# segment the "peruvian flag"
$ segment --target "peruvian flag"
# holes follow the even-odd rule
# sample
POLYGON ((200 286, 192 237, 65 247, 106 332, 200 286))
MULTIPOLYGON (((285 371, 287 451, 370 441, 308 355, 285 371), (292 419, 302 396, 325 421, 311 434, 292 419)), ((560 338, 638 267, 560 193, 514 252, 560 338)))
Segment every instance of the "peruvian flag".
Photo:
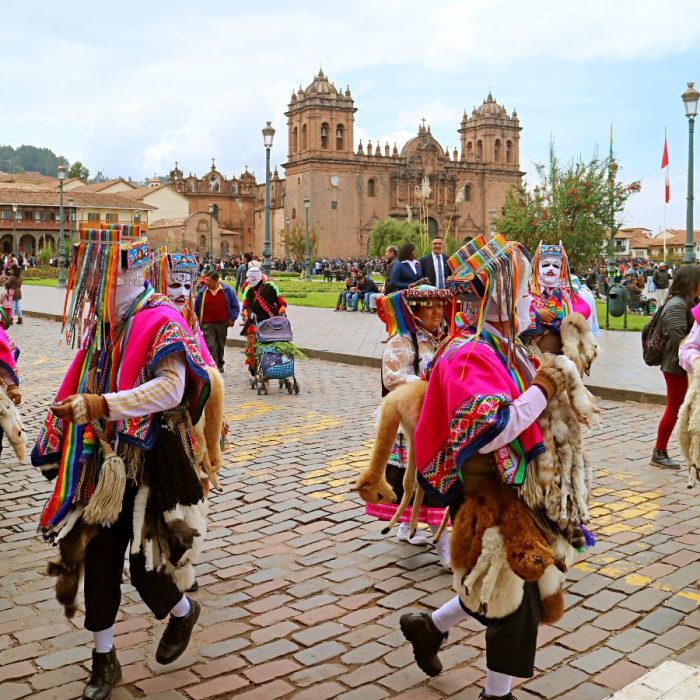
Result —
POLYGON ((668 204, 670 201, 670 193, 669 170, 669 162, 667 142, 666 135, 664 141, 664 145, 661 165, 661 169, 664 170, 665 168, 665 202, 668 204))

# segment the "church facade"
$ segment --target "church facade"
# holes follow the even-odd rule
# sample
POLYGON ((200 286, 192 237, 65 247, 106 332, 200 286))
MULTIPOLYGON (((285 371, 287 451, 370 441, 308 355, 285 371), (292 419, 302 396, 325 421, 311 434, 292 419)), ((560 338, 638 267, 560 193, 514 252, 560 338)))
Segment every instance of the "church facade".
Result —
MULTIPOLYGON (((458 129, 460 148, 451 152, 438 142, 423 120, 415 136, 404 145, 354 142, 355 106, 350 90, 338 90, 321 70, 306 88, 293 92, 287 109, 288 151, 282 179, 275 169, 271 182, 271 229, 274 258, 285 256, 285 232, 305 226, 305 200, 308 200, 309 225, 318 233, 318 257, 365 257, 373 224, 386 218, 425 220, 432 235, 451 235, 462 241, 490 228, 491 220, 504 203, 507 190, 522 183, 519 159, 520 122, 515 111, 510 114, 490 95, 469 115, 464 112, 458 129)), ((238 232, 241 249, 261 254, 264 240, 264 183, 257 183, 254 176, 246 171, 239 178, 225 179, 212 164, 211 172, 201 178, 184 176, 177 166, 169 175, 172 185, 190 199, 190 212, 206 210, 209 203, 215 203, 220 227, 238 232)))

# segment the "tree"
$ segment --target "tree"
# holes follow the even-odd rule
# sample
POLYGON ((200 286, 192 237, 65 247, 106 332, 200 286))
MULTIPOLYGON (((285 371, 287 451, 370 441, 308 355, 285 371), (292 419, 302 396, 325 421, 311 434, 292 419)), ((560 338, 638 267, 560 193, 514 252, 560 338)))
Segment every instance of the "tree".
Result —
POLYGON ((375 223, 370 233, 368 252, 371 257, 382 257, 388 245, 400 246, 405 243, 412 242, 416 245, 419 255, 428 251, 422 251, 422 226, 419 222, 411 221, 400 221, 392 218, 388 218, 383 221, 375 223))
POLYGON ((49 148, 38 148, 34 146, 26 145, 20 146, 16 149, 11 146, 0 146, 0 170, 9 173, 36 172, 45 175, 55 177, 57 173, 57 167, 61 164, 67 164, 67 160, 61 156, 57 156, 49 148))
MULTIPOLYGON (((296 222, 289 230, 286 238, 288 247, 291 257, 297 260, 305 260, 306 254, 306 236, 305 227, 296 222)), ((318 248, 318 236, 316 227, 311 226, 309 233, 309 241, 310 255, 311 259, 315 259, 318 248)), ((280 234, 283 235, 283 229, 280 234)))
POLYGON ((500 216, 494 220, 494 227, 508 238, 520 241, 532 252, 540 242, 554 244, 562 241, 571 265, 575 268, 585 269, 598 263, 606 245, 610 244, 608 231, 614 236, 623 224, 622 216, 626 202, 631 195, 641 190, 639 181, 624 184, 617 179, 617 164, 607 159, 601 160, 596 153, 588 163, 580 159, 562 167, 551 143, 548 164, 536 164, 539 184, 531 190, 523 186, 513 188, 508 192, 500 216))
POLYGON ((70 167, 67 173, 67 178, 77 178, 87 182, 89 175, 89 171, 87 167, 83 165, 80 161, 75 161, 70 167))

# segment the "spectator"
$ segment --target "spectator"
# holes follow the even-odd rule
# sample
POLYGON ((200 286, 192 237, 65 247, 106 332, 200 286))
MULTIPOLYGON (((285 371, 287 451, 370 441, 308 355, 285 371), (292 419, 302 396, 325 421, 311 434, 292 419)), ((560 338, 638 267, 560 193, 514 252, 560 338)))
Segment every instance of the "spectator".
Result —
POLYGON ((406 289, 413 286, 422 279, 420 263, 416 259, 416 250, 415 245, 411 242, 407 242, 400 247, 398 257, 398 263, 393 267, 390 279, 390 284, 393 291, 406 289))
POLYGON ((688 334, 691 327, 691 318, 690 311, 700 295, 700 267, 696 264, 687 264, 675 274, 670 287, 670 299, 660 311, 660 329, 663 340, 662 356, 660 368, 663 374, 667 389, 667 406, 658 427, 656 442, 651 461, 652 465, 670 469, 680 469, 680 464, 668 456, 667 449, 668 442, 677 421, 679 409, 684 399, 688 384, 688 375, 679 363, 679 345, 688 334))
POLYGON ((245 281, 248 264, 252 261, 253 257, 252 252, 245 252, 243 255, 242 262, 238 267, 236 272, 235 287, 235 293, 238 294, 245 281))
POLYGON ((360 272, 358 275, 357 281, 354 288, 351 288, 350 292, 352 296, 348 298, 348 311, 357 311, 360 299, 363 301, 363 311, 369 311, 369 298, 372 293, 376 294, 378 290, 376 283, 368 276, 360 272))
POLYGON ((346 288, 339 293, 336 305, 335 311, 347 310, 347 295, 356 284, 357 276, 358 272, 356 268, 351 268, 350 273, 350 277, 346 278, 344 282, 346 288))
POLYGON ((17 264, 8 269, 9 275, 5 284, 5 288, 13 293, 12 312, 11 319, 17 318, 17 324, 23 324, 22 311, 21 305, 22 293, 21 289, 22 285, 22 268, 17 264))
POLYGON ((630 271, 628 275, 630 281, 626 289, 628 301, 628 306, 630 310, 636 313, 642 313, 643 311, 642 294, 643 290, 641 286, 641 282, 634 272, 630 271))
POLYGON ((224 373, 224 351, 228 327, 233 326, 240 311, 239 303, 234 290, 219 281, 219 273, 213 269, 205 274, 205 286, 200 289, 195 300, 195 312, 199 321, 206 344, 220 372, 224 373))
POLYGON ((419 263, 425 277, 429 280, 431 285, 438 288, 445 288, 445 280, 448 274, 447 256, 443 253, 444 243, 441 237, 437 236, 432 239, 431 246, 432 252, 420 258, 419 263))
POLYGON ((671 279, 665 262, 661 262, 652 277, 653 282, 656 287, 656 296, 658 307, 662 306, 666 301, 669 295, 670 279, 671 279))

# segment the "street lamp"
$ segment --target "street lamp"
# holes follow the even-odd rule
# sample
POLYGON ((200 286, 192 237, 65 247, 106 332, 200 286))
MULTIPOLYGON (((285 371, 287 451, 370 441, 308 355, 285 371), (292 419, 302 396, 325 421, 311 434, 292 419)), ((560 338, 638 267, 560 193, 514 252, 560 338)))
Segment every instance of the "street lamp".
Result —
POLYGON ((74 209, 74 201, 73 197, 68 197, 69 217, 69 235, 70 247, 72 247, 73 241, 73 222, 75 214, 74 209))
POLYGON ((265 190, 265 232, 263 258, 263 271, 269 276, 271 268, 271 251, 270 228, 270 152, 273 142, 275 131, 270 121, 266 121, 266 127, 262 131, 266 153, 265 190))
POLYGON ((310 200, 307 196, 304 200, 305 214, 305 241, 306 247, 305 270, 305 281, 311 281, 310 258, 310 250, 309 227, 309 222, 308 218, 309 216, 310 200))
POLYGON ((212 265, 213 255, 213 227, 214 215, 217 207, 213 203, 209 205, 208 210, 210 216, 210 220, 209 241, 208 252, 209 264, 212 265))
POLYGON ((687 198, 686 238, 683 264, 695 262, 693 235, 693 175, 694 159, 693 149, 694 121, 697 114, 698 102, 700 98, 700 94, 694 87, 694 82, 687 82, 687 88, 682 95, 689 126, 688 180, 687 198))
POLYGON ((288 239, 289 231, 290 218, 286 216, 285 221, 285 239, 284 244, 285 256, 285 260, 284 269, 286 269, 289 263, 289 243, 288 239))
POLYGON ((18 246, 16 234, 16 222, 18 206, 15 204, 12 205, 13 217, 13 252, 18 253, 18 246))
POLYGON ((63 184, 66 174, 67 169, 65 165, 59 165, 57 169, 59 182, 59 240, 58 277, 57 288, 65 288, 67 283, 66 276, 66 262, 65 251, 64 228, 63 188, 63 184))

